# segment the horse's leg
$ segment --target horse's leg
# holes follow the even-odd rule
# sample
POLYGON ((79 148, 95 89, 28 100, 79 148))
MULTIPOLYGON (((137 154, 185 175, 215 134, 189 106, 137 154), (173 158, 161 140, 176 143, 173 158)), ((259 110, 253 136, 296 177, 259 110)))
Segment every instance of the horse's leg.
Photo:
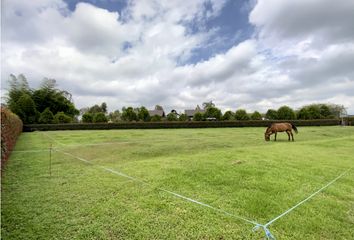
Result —
POLYGON ((292 141, 294 141, 294 139, 292 131, 290 131, 291 137, 292 137, 292 141))
POLYGON ((288 136, 288 141, 290 141, 290 135, 289 131, 286 131, 286 132, 288 136))
POLYGON ((274 141, 276 141, 277 133, 276 131, 275 134, 274 141))

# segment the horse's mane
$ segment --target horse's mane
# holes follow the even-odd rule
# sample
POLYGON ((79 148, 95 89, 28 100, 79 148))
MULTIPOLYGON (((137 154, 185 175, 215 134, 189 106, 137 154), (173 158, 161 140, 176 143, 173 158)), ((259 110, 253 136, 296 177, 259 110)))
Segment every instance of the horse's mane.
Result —
POLYGON ((271 129, 271 125, 269 125, 266 130, 266 132, 269 132, 267 131, 271 129))

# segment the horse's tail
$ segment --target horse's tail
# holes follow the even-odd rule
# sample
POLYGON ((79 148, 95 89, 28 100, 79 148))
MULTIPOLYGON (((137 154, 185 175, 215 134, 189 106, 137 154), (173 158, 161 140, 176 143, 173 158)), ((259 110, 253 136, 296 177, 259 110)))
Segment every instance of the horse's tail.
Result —
POLYGON ((292 128, 294 129, 295 133, 298 133, 297 127, 292 123, 291 124, 292 128))

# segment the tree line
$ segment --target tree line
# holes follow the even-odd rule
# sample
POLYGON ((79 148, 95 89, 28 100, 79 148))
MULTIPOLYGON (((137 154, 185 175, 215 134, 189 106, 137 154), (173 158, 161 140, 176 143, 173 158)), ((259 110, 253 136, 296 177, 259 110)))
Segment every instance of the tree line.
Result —
POLYGON ((37 89, 31 89, 26 78, 22 73, 17 77, 11 74, 10 76, 8 94, 6 103, 8 108, 14 113, 19 116, 22 121, 26 124, 39 123, 66 123, 73 122, 75 118, 80 112, 75 107, 70 93, 56 88, 56 80, 45 78, 37 89))
MULTIPOLYGON (((277 109, 268 109, 266 113, 261 114, 260 112, 256 111, 249 113, 244 109, 239 109, 235 111, 227 111, 223 113, 212 101, 203 103, 201 108, 198 106, 195 113, 191 118, 184 113, 177 113, 177 111, 173 110, 165 116, 155 115, 151 116, 147 108, 143 106, 139 107, 123 107, 121 111, 118 110, 108 113, 106 102, 77 110, 73 102, 71 94, 66 91, 58 89, 54 79, 45 78, 37 89, 30 88, 26 77, 22 74, 16 76, 10 75, 8 96, 6 103, 7 107, 14 113, 18 115, 25 124, 40 123, 66 123, 79 122, 90 123, 139 121, 148 122, 152 121, 156 122, 161 121, 186 121, 190 120, 197 121, 204 121, 213 120, 220 121, 243 120, 260 120, 264 119, 273 120, 291 120, 330 119, 339 118, 341 114, 345 112, 344 106, 336 104, 314 104, 303 106, 299 110, 295 110, 288 106, 283 106, 277 109)), ((163 110, 162 106, 156 105, 154 110, 163 110)))

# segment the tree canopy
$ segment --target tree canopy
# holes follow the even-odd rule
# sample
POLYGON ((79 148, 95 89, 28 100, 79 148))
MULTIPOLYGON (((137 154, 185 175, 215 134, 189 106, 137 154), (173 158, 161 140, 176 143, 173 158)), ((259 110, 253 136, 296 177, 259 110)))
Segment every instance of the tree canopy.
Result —
POLYGON ((125 121, 137 121, 138 119, 138 117, 136 113, 133 108, 134 107, 126 107, 128 108, 123 107, 122 109, 122 113, 121 118, 125 121))
POLYGON ((278 115, 277 110, 273 109, 268 109, 268 111, 266 113, 266 118, 270 120, 276 120, 278 119, 278 115))
POLYGON ((221 110, 217 108, 214 106, 210 105, 210 106, 206 108, 206 110, 204 114, 204 118, 215 118, 217 120, 221 120, 222 115, 221 110))
POLYGON ((56 88, 56 80, 52 79, 44 78, 41 85, 38 89, 31 89, 25 76, 21 74, 16 77, 15 75, 11 74, 9 80, 9 88, 7 100, 7 104, 10 110, 18 115, 24 123, 39 123, 45 121, 45 116, 50 118, 50 111, 54 116, 59 112, 61 112, 73 120, 74 117, 80 113, 75 107, 70 93, 56 88))
POLYGON ((279 120, 291 120, 296 119, 296 115, 293 109, 287 106, 284 106, 280 107, 277 111, 277 115, 279 120))
POLYGON ((235 114, 235 119, 238 120, 249 120, 250 118, 247 113, 246 110, 242 109, 240 109, 236 111, 235 114))

